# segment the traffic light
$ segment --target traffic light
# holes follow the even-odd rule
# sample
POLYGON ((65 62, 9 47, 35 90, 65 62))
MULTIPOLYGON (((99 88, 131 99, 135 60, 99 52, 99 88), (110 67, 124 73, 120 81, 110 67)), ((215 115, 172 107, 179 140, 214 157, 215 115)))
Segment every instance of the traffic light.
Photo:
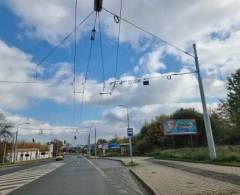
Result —
POLYGON ((64 144, 66 144, 66 140, 64 140, 64 144))
POLYGON ((35 139, 33 137, 32 142, 35 143, 35 139))
POLYGON ((76 138, 78 137, 74 136, 74 140, 78 139, 76 138))
POLYGON ((143 83, 144 86, 149 85, 149 80, 144 80, 143 83))

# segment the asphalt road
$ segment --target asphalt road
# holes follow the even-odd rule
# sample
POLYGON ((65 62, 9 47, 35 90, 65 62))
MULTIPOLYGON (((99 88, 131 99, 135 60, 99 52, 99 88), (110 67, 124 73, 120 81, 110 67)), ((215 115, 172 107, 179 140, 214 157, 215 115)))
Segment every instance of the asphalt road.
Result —
POLYGON ((42 165, 0 176, 0 194, 21 195, 96 195, 118 195, 127 194, 131 195, 146 194, 143 189, 132 176, 125 167, 118 162, 109 160, 95 159, 90 161, 83 157, 71 156, 66 156, 64 161, 54 162, 50 162, 47 164, 42 165))

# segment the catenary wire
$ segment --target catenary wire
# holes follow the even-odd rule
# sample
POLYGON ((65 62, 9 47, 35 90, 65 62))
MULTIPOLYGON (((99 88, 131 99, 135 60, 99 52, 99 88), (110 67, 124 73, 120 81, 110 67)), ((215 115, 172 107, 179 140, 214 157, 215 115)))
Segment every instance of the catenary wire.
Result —
POLYGON ((103 48, 102 38, 101 25, 101 19, 99 13, 98 14, 98 20, 99 36, 100 49, 101 61, 102 73, 103 87, 103 92, 105 88, 105 74, 104 63, 103 48))
MULTIPOLYGON (((84 98, 86 86, 86 82, 88 77, 88 73, 90 65, 92 55, 93 43, 94 39, 95 41, 95 37, 93 37, 92 38, 93 34, 91 34, 90 45, 88 56, 86 68, 84 79, 83 84, 82 82, 83 88, 82 93, 80 94, 82 94, 80 113, 80 121, 81 123, 84 106, 84 100, 85 102, 84 98)), ((95 31, 97 17, 97 13, 96 13, 94 21, 94 23, 92 31, 93 33, 93 29, 95 31)), ((95 34, 93 35, 95 36, 95 34)))
POLYGON ((77 27, 76 29, 77 21, 77 10, 78 0, 76 0, 75 3, 75 9, 74 26, 74 59, 73 57, 74 68, 73 73, 74 71, 73 80, 73 92, 74 90, 73 94, 74 98, 73 111, 74 125, 76 122, 76 92, 75 94, 76 88, 76 63, 77 47, 77 27))
POLYGON ((149 31, 134 23, 120 16, 117 16, 116 14, 109 10, 103 7, 103 10, 112 15, 115 16, 119 17, 120 21, 122 20, 123 21, 134 27, 139 30, 155 38, 159 39, 159 40, 167 45, 168 45, 174 48, 179 51, 180 51, 189 56, 193 58, 194 58, 194 55, 184 50, 165 40, 159 36, 149 31))
MULTIPOLYGON (((47 53, 47 55, 42 58, 37 64, 37 68, 40 65, 50 57, 60 46, 61 45, 74 33, 76 29, 82 25, 92 14, 95 11, 91 11, 93 12, 89 12, 91 13, 87 15, 81 22, 77 24, 75 28, 62 39, 56 46, 49 51, 49 53, 47 53)), ((38 77, 37 71, 36 70, 36 80, 38 77)))
MULTIPOLYGON (((120 39, 121 27, 121 20, 119 20, 118 23, 119 23, 118 27, 117 42, 116 58, 115 61, 115 69, 114 76, 116 80, 118 70, 119 56, 120 39)), ((123 4, 122 0, 120 1, 120 5, 119 18, 123 17, 122 16, 122 8, 123 4)))

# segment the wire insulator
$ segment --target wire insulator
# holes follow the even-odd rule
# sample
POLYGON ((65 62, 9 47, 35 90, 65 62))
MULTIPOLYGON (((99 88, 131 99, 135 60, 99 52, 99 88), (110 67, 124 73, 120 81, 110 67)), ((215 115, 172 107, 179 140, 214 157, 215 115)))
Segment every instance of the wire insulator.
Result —
POLYGON ((167 78, 169 80, 171 80, 172 76, 170 75, 168 75, 167 78))
POLYGON ((102 10, 102 6, 103 0, 94 0, 94 11, 99 12, 102 10))
POLYGON ((95 38, 96 30, 94 29, 92 29, 91 36, 91 40, 95 40, 95 38))
POLYGON ((117 24, 121 21, 120 20, 119 16, 115 15, 114 14, 114 19, 117 24))

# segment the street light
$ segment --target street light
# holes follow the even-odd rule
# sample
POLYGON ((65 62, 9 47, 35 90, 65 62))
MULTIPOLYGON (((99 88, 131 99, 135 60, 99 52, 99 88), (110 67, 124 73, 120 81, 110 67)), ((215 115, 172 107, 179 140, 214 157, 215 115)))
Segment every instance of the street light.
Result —
MULTIPOLYGON (((120 104, 119 107, 124 107, 126 109, 127 113, 127 131, 131 130, 130 129, 130 122, 129 111, 128 106, 120 104)), ((133 154, 132 149, 132 135, 128 135, 129 139, 129 148, 130 152, 131 164, 133 161, 133 157, 132 159, 133 154)))

